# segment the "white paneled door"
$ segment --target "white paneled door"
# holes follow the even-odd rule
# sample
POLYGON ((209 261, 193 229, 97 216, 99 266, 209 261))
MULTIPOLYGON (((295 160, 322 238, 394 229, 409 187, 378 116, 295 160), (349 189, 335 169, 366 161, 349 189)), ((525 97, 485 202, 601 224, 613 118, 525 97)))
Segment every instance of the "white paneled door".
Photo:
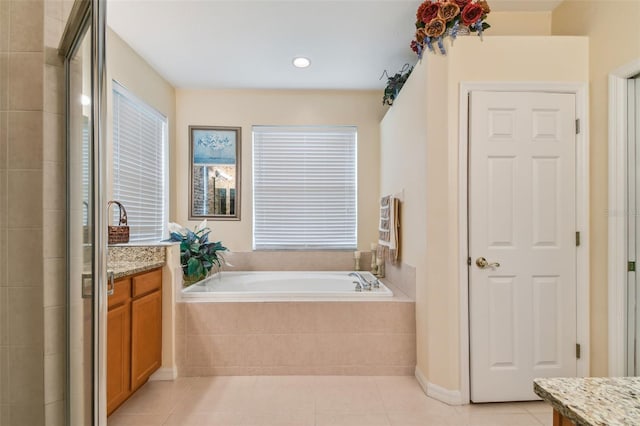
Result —
POLYGON ((576 348, 576 260, 575 95, 555 93, 499 92, 472 92, 470 102, 469 151, 469 224, 470 370, 471 398, 472 402, 517 401, 538 399, 533 391, 533 379, 537 377, 575 376, 577 367, 576 348))

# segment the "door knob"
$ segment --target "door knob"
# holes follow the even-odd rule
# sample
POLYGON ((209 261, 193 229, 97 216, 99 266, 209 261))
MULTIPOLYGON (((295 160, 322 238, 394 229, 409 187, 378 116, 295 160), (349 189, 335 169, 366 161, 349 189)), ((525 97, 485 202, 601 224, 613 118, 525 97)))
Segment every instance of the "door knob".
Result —
POLYGON ((490 263, 483 257, 479 257, 476 261, 476 265, 481 269, 492 268, 496 268, 500 267, 500 263, 496 262, 490 263))

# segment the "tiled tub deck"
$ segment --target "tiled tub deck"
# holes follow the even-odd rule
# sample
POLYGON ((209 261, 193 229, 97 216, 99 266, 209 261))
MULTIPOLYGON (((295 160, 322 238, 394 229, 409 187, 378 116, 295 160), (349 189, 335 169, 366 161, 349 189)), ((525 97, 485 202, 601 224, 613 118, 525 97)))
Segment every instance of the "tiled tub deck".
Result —
POLYGON ((415 304, 410 298, 395 297, 389 301, 323 302, 306 301, 268 302, 205 302, 176 304, 176 359, 179 376, 250 375, 413 375, 416 363, 415 304))

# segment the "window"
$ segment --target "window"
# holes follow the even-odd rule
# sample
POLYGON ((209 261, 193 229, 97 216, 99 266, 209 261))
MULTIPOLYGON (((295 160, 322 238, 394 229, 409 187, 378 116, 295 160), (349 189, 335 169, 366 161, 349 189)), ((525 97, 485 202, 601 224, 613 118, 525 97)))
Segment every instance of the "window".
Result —
POLYGON ((352 126, 314 127, 253 126, 253 147, 254 249, 355 249, 357 244, 357 128, 352 126))
MULTIPOLYGON (((166 207, 167 203, 165 185, 166 176, 165 155, 167 140, 167 119, 162 115, 114 81, 113 86, 113 199, 121 202, 127 211, 131 242, 158 241, 164 238, 167 222, 166 207)), ((117 221, 118 215, 116 206, 111 219, 117 221)))

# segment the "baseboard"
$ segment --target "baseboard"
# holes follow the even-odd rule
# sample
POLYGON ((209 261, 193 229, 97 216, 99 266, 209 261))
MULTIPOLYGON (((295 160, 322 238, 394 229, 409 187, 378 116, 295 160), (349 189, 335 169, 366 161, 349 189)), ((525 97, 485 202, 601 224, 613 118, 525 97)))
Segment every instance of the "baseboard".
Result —
POLYGON ((174 381, 177 377, 177 368, 160 368, 154 373, 149 377, 149 381, 174 381))
POLYGON ((463 405, 462 396, 460 390, 450 390, 429 382, 428 381, 420 369, 416 366, 415 372, 415 376, 423 391, 430 397, 450 405, 463 405))

